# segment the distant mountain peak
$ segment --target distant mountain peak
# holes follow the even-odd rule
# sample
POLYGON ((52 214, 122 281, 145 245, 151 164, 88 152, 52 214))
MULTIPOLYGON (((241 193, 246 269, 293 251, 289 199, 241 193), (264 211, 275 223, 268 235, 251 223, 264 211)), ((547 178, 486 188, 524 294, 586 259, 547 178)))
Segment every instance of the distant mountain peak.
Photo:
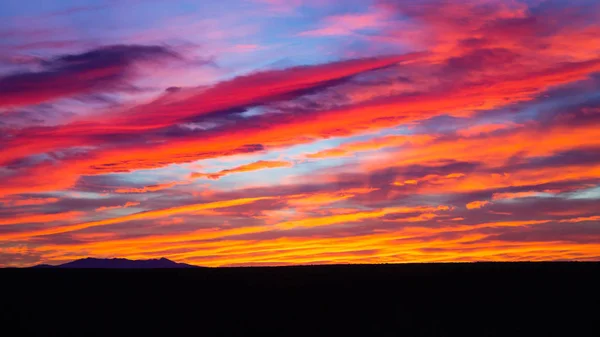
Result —
POLYGON ((99 258, 87 257, 59 265, 51 266, 46 264, 34 266, 34 268, 50 268, 73 269, 164 269, 187 268, 197 268, 198 266, 182 263, 178 263, 163 257, 158 259, 136 260, 132 260, 124 258, 99 258))

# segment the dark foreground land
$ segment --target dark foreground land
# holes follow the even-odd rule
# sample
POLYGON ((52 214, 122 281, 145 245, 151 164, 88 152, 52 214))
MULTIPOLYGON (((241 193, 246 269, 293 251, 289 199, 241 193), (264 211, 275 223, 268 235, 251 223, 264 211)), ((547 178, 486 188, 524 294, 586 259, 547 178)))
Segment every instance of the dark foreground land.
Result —
POLYGON ((243 268, 152 270, 98 270, 10 269, 0 270, 0 335, 7 336, 207 336, 537 336, 600 336, 600 263, 477 263, 473 264, 432 264, 243 268))

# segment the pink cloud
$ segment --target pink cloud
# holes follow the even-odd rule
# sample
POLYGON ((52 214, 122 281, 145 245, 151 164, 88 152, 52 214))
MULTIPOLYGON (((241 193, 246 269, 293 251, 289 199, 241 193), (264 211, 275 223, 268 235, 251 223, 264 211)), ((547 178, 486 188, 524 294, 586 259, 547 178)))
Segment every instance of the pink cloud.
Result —
POLYGON ((327 36, 350 35, 360 30, 378 28, 383 27, 387 18, 386 12, 373 12, 369 13, 346 14, 326 17, 319 28, 312 30, 301 32, 299 36, 327 36))

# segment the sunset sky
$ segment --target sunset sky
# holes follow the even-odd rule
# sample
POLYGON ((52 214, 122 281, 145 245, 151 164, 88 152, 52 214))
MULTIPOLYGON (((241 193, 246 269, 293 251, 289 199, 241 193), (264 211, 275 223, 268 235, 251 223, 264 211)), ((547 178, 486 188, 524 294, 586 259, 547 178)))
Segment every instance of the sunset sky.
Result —
POLYGON ((528 260, 600 260, 600 0, 532 0, 231 0, 209 1, 129 0, 2 0, 0 8, 0 266, 28 266, 42 263, 57 264, 85 257, 143 259, 165 257, 175 261, 208 266, 528 260))

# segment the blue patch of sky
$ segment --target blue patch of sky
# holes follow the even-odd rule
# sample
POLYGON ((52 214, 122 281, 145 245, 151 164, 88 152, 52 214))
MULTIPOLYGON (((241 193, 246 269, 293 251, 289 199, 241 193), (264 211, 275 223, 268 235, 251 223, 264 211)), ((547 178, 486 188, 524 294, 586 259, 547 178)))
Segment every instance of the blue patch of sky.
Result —
MULTIPOLYGON (((487 124, 495 120, 492 118, 484 116, 482 118, 478 118, 475 123, 473 118, 464 118, 447 115, 439 115, 420 122, 415 129, 416 132, 421 133, 443 133, 454 132, 474 125, 483 124, 487 124)), ((496 121, 501 122, 506 122, 506 120, 502 118, 496 118, 496 121)))
POLYGON ((95 199, 93 200, 102 199, 107 199, 111 198, 111 196, 100 192, 93 192, 77 191, 75 192, 66 190, 63 190, 59 191, 55 191, 51 192, 57 197, 62 198, 66 198, 89 199, 95 199))
MULTIPOLYGON (((576 87, 581 83, 577 83, 568 87, 563 87, 548 91, 539 95, 544 99, 539 99, 516 106, 518 113, 506 114, 504 118, 509 118, 518 123, 526 122, 538 119, 548 112, 560 112, 561 110, 568 111, 570 108, 575 107, 590 101, 600 99, 600 93, 591 91, 576 87)), ((503 111, 509 112, 510 107, 503 111)))
POLYGON ((81 8, 89 6, 99 6, 105 2, 101 0, 73 0, 51 1, 38 0, 34 1, 10 0, 4 0, 0 2, 0 17, 27 16, 45 15, 74 8, 81 8))
MULTIPOLYGON (((342 166, 351 162, 356 159, 349 157, 329 158, 321 160, 310 160, 306 162, 299 161, 304 155, 335 147, 348 142, 363 141, 374 137, 397 134, 408 134, 408 130, 394 129, 386 129, 376 134, 365 134, 347 137, 341 137, 317 141, 307 144, 298 145, 283 149, 277 149, 251 156, 241 156, 239 160, 232 160, 210 159, 198 161, 193 163, 211 168, 206 170, 195 170, 207 173, 212 173, 224 169, 228 169, 262 160, 268 161, 281 160, 291 161, 295 163, 294 167, 275 168, 246 172, 236 173, 225 176, 216 181, 210 181, 211 185, 221 189, 234 188, 239 185, 258 184, 280 184, 283 180, 292 176, 308 176, 313 172, 329 168, 342 166)), ((191 165, 182 165, 182 172, 189 172, 191 165)))
POLYGON ((238 173, 225 176, 211 184, 213 186, 219 189, 234 189, 240 187, 256 184, 263 185, 279 185, 285 177, 289 175, 289 170, 292 168, 273 168, 269 169, 238 173))
POLYGON ((340 59, 341 45, 348 40, 348 36, 337 36, 318 38, 310 36, 298 36, 303 32, 320 28, 325 18, 329 16, 351 13, 365 13, 368 9, 368 3, 363 1, 346 1, 332 6, 301 6, 298 11, 289 15, 271 17, 265 24, 260 39, 261 43, 272 47, 265 51, 265 56, 269 56, 263 62, 259 62, 253 65, 256 69, 286 67, 330 62, 340 59), (276 60, 272 57, 277 54, 276 60), (334 52, 325 52, 325 50, 332 51, 334 52))
POLYGON ((175 164, 162 168, 143 170, 137 170, 133 172, 123 173, 112 173, 107 175, 116 180, 125 182, 129 185, 134 186, 151 185, 183 180, 190 174, 190 170, 179 164, 175 164))
POLYGON ((379 131, 377 134, 364 134, 347 137, 341 137, 317 141, 309 144, 303 144, 294 146, 280 150, 273 150, 259 155, 251 159, 245 158, 239 161, 233 162, 224 162, 217 159, 206 160, 199 162, 200 165, 215 166, 220 167, 209 172, 215 172, 221 169, 234 167, 260 160, 286 160, 296 162, 293 167, 276 168, 231 174, 223 177, 211 185, 222 189, 235 188, 236 186, 256 183, 276 185, 281 183, 285 179, 295 176, 300 177, 309 177, 312 172, 317 172, 334 167, 341 167, 354 161, 354 157, 344 157, 330 158, 319 160, 299 161, 304 155, 327 149, 334 148, 348 142, 364 141, 376 137, 391 135, 410 134, 409 130, 405 128, 392 128, 379 131))
POLYGON ((246 118, 253 117, 261 115, 265 112, 265 108, 263 107, 253 107, 249 108, 240 114, 242 117, 246 118))
POLYGON ((321 160, 306 162, 299 162, 291 167, 275 168, 253 171, 237 173, 225 176, 211 184, 216 187, 222 189, 233 189, 237 187, 256 184, 261 185, 279 185, 292 177, 296 177, 309 179, 311 173, 320 171, 329 168, 339 166, 350 161, 350 158, 337 158, 328 160, 321 160))
MULTIPOLYGON (((376 137, 391 135, 407 135, 412 132, 404 127, 390 128, 376 131, 372 133, 355 135, 346 137, 338 137, 316 141, 306 144, 297 145, 282 149, 275 149, 255 154, 255 155, 242 155, 239 160, 233 160, 229 159, 223 160, 218 158, 201 160, 188 164, 182 165, 182 170, 189 170, 192 165, 196 165, 205 166, 211 168, 210 172, 215 172, 219 170, 238 166, 261 160, 295 160, 300 159, 307 154, 337 147, 344 143, 363 141, 376 137)), ((348 159, 342 158, 329 158, 318 162, 326 162, 325 166, 333 166, 345 164, 348 159)))
MULTIPOLYGON (((112 44, 116 41, 127 41, 127 36, 131 34, 143 33, 148 30, 159 31, 163 27, 168 31, 173 24, 178 25, 176 18, 181 16, 182 24, 208 19, 230 17, 231 24, 224 25, 223 29, 227 30, 231 25, 260 24, 260 29, 257 34, 251 33, 245 36, 227 38, 227 43, 236 44, 256 44, 266 48, 247 53, 228 53, 221 55, 217 61, 220 67, 233 70, 225 78, 257 70, 326 63, 338 60, 342 51, 340 47, 336 52, 335 44, 340 46, 348 41, 348 37, 315 38, 298 36, 299 32, 319 28, 324 17, 348 13, 363 13, 368 11, 368 3, 361 1, 346 1, 329 5, 301 6, 296 13, 271 17, 267 20, 257 17, 261 5, 255 2, 226 0, 218 1, 194 1, 108 2, 88 0, 82 1, 71 0, 58 2, 42 1, 37 6, 24 6, 22 1, 7 0, 0 3, 0 12, 10 15, 39 15, 65 11, 64 15, 49 17, 56 28, 67 29, 54 37, 57 40, 72 39, 100 44, 112 44), (87 7, 91 9, 68 12, 73 9, 87 7), (334 51, 330 53, 318 52, 325 49, 334 51)), ((176 38, 200 43, 192 34, 183 35, 179 34, 176 38)), ((165 36, 161 40, 166 43, 170 37, 165 36)), ((201 31, 198 36, 204 36, 201 31)))
POLYGON ((595 187, 578 191, 574 192, 568 194, 567 199, 600 199, 600 186, 595 187))

